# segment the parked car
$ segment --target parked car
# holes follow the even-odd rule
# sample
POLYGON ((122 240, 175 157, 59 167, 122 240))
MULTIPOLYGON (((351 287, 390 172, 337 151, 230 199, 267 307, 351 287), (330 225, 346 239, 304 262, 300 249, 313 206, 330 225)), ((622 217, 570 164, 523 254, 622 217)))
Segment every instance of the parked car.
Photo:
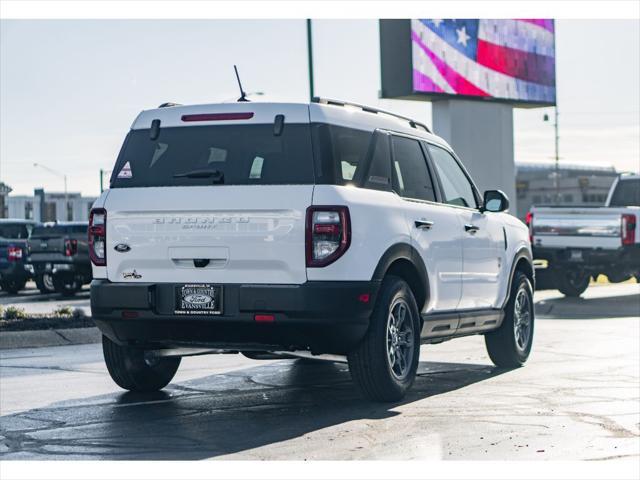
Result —
POLYGON ((72 295, 81 289, 82 285, 90 283, 92 275, 88 251, 87 236, 88 222, 56 222, 54 223, 46 223, 35 227, 28 241, 28 252, 27 263, 32 266, 34 277, 37 285, 41 292, 45 293, 56 292, 66 295, 72 295))
POLYGON ((134 122, 116 162, 108 191, 100 196, 90 214, 89 243, 94 279, 91 285, 91 315, 102 332, 105 362, 113 380, 122 388, 139 392, 161 389, 171 381, 184 355, 241 351, 254 358, 263 354, 339 355, 347 361, 355 383, 367 398, 384 401, 400 400, 415 379, 421 343, 436 343, 473 334, 483 334, 490 357, 497 366, 511 368, 523 365, 530 354, 534 328, 533 294, 534 274, 527 226, 506 212, 508 200, 501 191, 489 190, 482 196, 450 146, 416 121, 359 105, 322 100, 308 104, 244 103, 169 107, 143 111, 134 122))
POLYGON ((32 221, 17 219, 0 219, 0 287, 5 291, 12 294, 16 294, 25 287, 27 281, 31 278, 31 274, 25 263, 27 240, 32 230, 36 224, 32 221))
POLYGON ((533 207, 527 216, 527 222, 530 228, 534 259, 547 261, 546 268, 537 270, 538 282, 540 287, 559 289, 564 295, 574 297, 580 296, 588 287, 591 278, 595 278, 600 274, 606 275, 610 282, 617 283, 635 277, 640 280, 640 175, 621 175, 612 185, 605 205, 601 207, 595 206, 567 207, 559 206, 533 207))

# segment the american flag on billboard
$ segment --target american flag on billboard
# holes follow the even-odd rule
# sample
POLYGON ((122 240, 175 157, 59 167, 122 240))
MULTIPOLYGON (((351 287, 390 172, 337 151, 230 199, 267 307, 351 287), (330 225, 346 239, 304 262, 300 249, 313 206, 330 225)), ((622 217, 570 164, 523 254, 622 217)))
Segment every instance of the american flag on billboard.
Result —
POLYGON ((538 103, 555 103, 556 94, 555 83, 555 45, 553 20, 533 19, 494 20, 490 19, 419 19, 411 21, 413 68, 413 88, 415 92, 474 96, 538 103))

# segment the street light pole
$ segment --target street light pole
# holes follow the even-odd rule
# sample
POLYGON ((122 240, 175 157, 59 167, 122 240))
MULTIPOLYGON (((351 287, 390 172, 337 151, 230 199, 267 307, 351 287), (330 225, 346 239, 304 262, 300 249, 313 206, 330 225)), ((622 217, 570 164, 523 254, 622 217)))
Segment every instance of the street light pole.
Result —
POLYGON ((68 210, 69 210, 67 182, 67 175, 63 173, 46 166, 35 162, 32 166, 41 168, 48 171, 53 174, 57 176, 62 177, 64 181, 64 189, 65 207, 64 218, 69 219, 68 210))

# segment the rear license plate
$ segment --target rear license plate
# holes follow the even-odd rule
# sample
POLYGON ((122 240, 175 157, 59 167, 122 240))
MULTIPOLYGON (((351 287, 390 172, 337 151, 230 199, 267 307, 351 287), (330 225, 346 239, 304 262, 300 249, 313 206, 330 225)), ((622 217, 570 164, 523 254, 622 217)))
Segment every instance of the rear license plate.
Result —
POLYGON ((218 285, 204 284, 187 284, 176 287, 176 303, 175 314, 180 315, 218 315, 222 313, 222 286, 218 285))
POLYGON ((580 250, 572 250, 570 253, 570 260, 573 261, 580 262, 583 260, 582 251, 580 250))

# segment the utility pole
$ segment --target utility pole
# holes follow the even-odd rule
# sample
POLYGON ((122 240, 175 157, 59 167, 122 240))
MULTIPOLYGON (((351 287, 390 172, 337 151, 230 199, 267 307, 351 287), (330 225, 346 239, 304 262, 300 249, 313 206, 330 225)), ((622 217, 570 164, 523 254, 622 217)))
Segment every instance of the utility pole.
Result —
MULTIPOLYGON (((559 133, 558 120, 559 116, 557 104, 554 108, 554 125, 553 123, 554 131, 555 153, 554 171, 553 178, 554 178, 555 202, 556 204, 560 203, 560 193, 559 180, 560 176, 559 169, 559 133)), ((544 122, 549 121, 549 115, 545 114, 543 118, 544 122)))
POLYGON ((103 186, 103 182, 104 170, 102 169, 100 169, 100 189, 100 193, 102 194, 104 190, 103 186))
POLYGON ((310 92, 310 99, 312 102, 315 95, 314 86, 313 58, 312 32, 312 28, 311 19, 306 20, 307 39, 308 61, 309 84, 310 92))

